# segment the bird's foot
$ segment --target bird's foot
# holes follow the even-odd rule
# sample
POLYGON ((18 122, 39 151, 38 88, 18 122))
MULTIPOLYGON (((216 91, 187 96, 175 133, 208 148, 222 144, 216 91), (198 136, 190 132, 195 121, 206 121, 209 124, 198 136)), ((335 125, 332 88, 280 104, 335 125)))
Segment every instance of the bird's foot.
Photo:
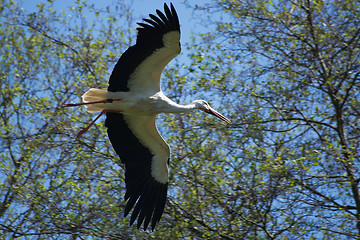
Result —
POLYGON ((71 107, 83 105, 80 103, 68 103, 62 106, 63 107, 71 107))
POLYGON ((87 128, 83 128, 82 130, 78 132, 77 137, 79 137, 89 130, 89 127, 85 127, 87 128))
POLYGON ((82 129, 82 130, 78 132, 77 137, 79 137, 88 131, 93 124, 104 114, 108 112, 120 113, 123 111, 119 110, 109 110, 105 109, 103 110, 102 110, 98 116, 86 127, 82 129))

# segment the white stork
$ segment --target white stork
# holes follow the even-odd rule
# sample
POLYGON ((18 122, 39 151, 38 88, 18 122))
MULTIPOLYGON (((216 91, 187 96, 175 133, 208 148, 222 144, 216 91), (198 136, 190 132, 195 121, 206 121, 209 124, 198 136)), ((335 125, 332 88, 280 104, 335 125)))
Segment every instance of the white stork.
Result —
POLYGON ((216 116, 226 122, 231 123, 228 119, 210 107, 208 103, 202 100, 195 100, 191 104, 183 106, 172 101, 163 94, 160 87, 160 76, 165 66, 181 52, 180 41, 180 28, 177 13, 171 3, 170 8, 164 3, 164 13, 156 9, 157 16, 150 14, 150 19, 142 19, 147 23, 139 23, 136 44, 128 48, 122 55, 115 66, 109 80, 109 86, 107 90, 91 89, 82 96, 83 103, 68 103, 65 107, 85 105, 89 112, 101 112, 99 116, 87 127, 80 131, 79 135, 83 134, 102 114, 106 113, 105 125, 111 142, 115 151, 125 165, 125 175, 126 191, 125 198, 127 202, 124 213, 124 217, 133 209, 130 221, 130 226, 137 218, 137 229, 143 224, 145 231, 150 223, 153 231, 163 213, 167 196, 168 180, 168 166, 170 154, 170 147, 158 132, 155 121, 156 115, 160 113, 178 113, 187 112, 197 109, 216 116))

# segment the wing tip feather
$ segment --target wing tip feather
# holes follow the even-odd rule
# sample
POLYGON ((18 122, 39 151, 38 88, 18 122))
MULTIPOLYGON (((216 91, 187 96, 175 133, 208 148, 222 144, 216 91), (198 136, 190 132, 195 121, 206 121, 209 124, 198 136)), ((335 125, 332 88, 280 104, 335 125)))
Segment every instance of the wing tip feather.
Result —
POLYGON ((168 183, 164 184, 156 182, 157 181, 153 179, 151 184, 147 187, 145 191, 141 192, 140 197, 132 196, 129 198, 125 208, 124 216, 126 217, 129 212, 133 208, 131 215, 130 220, 130 227, 137 220, 136 227, 138 229, 140 229, 142 224, 144 232, 146 230, 151 222, 151 230, 154 231, 156 225, 160 220, 163 213, 166 201, 168 183), (134 204, 135 206, 133 209, 134 204))
MULTIPOLYGON (((145 26, 141 22, 136 23, 142 27, 137 28, 139 32, 139 30, 149 30, 147 31, 153 30, 157 28, 162 28, 167 31, 179 31, 180 33, 180 26, 178 16, 174 6, 171 2, 170 5, 170 9, 166 3, 164 3, 164 9, 165 15, 158 9, 157 8, 155 12, 156 12, 158 16, 156 16, 153 14, 149 14, 149 17, 154 20, 157 24, 147 25, 146 23, 145 26)), ((147 21, 144 18, 143 21, 147 21)))

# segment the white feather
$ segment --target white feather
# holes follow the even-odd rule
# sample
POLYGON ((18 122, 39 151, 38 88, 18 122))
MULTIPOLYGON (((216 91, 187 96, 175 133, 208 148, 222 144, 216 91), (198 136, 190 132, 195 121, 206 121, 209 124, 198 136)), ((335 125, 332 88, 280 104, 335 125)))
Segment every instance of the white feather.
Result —
POLYGON ((142 144, 150 150, 153 155, 151 166, 151 174, 154 179, 159 182, 164 184, 168 182, 168 167, 167 163, 170 156, 170 147, 161 136, 158 131, 156 127, 155 120, 155 114, 150 116, 125 116, 124 118, 127 123, 129 128, 142 144))
POLYGON ((179 43, 180 37, 180 33, 177 31, 171 31, 173 32, 166 33, 163 37, 164 47, 159 49, 154 52, 148 57, 136 68, 134 72, 131 76, 128 83, 128 87, 133 91, 140 92, 145 89, 148 91, 152 91, 153 94, 160 91, 160 77, 163 70, 168 63, 176 56, 180 53, 181 49, 179 43))

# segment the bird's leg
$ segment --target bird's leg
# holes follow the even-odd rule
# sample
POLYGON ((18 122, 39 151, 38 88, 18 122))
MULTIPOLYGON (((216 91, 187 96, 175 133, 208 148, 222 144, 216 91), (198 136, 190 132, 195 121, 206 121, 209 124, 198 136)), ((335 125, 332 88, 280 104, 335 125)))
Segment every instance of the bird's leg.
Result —
POLYGON ((104 114, 108 112, 122 113, 121 112, 123 111, 117 110, 109 110, 105 109, 103 110, 102 110, 98 116, 86 127, 81 130, 77 135, 77 137, 79 137, 89 130, 90 127, 104 114))
POLYGON ((68 103, 62 106, 65 107, 73 107, 78 106, 91 104, 104 103, 112 103, 114 101, 120 101, 123 99, 118 98, 120 99, 106 99, 98 101, 89 102, 77 103, 68 103))

